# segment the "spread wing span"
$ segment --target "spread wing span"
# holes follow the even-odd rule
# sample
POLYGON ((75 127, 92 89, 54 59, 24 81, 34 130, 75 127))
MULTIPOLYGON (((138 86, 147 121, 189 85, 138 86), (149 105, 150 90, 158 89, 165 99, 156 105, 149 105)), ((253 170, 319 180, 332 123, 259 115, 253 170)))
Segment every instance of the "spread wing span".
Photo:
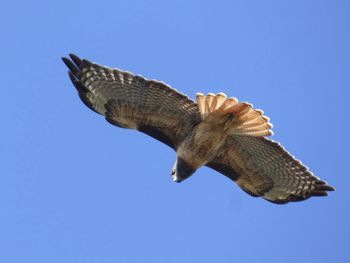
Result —
POLYGON ((260 196, 271 202, 279 204, 284 204, 290 202, 301 201, 309 198, 312 196, 327 196, 327 191, 331 191, 335 190, 310 172, 307 167, 291 155, 278 143, 263 137, 241 136, 228 136, 218 155, 212 161, 207 164, 208 167, 212 168, 225 175, 236 182, 244 191, 253 196, 260 196))
POLYGON ((69 77, 76 88, 82 101, 91 109, 96 112, 105 116, 106 120, 118 127, 136 129, 149 135, 175 149, 193 127, 201 120, 196 103, 183 94, 161 82, 153 80, 148 80, 141 76, 135 75, 131 73, 99 65, 78 57, 70 53, 70 58, 62 58, 69 69, 69 77))
POLYGON ((312 196, 324 196, 335 189, 311 173, 306 166, 289 154, 280 144, 264 137, 272 134, 271 130, 272 126, 262 111, 252 109, 252 105, 248 103, 238 103, 237 98, 228 98, 223 94, 197 94, 198 105, 183 94, 161 82, 153 80, 148 80, 143 77, 127 72, 99 65, 71 54, 69 58, 62 58, 69 69, 69 77, 76 88, 81 99, 90 109, 104 116, 108 122, 119 127, 135 129, 149 135, 171 147, 181 153, 191 153, 186 161, 182 160, 182 168, 179 172, 193 171, 200 168, 191 163, 193 158, 203 157, 202 163, 232 179, 245 191, 253 196, 260 196, 271 202, 281 204, 305 200, 312 196), (207 151, 206 144, 216 144, 215 140, 222 131, 215 129, 202 138, 203 133, 196 134, 198 126, 218 122, 217 118, 227 121, 234 128, 227 137, 223 137, 219 144, 213 152, 207 151))

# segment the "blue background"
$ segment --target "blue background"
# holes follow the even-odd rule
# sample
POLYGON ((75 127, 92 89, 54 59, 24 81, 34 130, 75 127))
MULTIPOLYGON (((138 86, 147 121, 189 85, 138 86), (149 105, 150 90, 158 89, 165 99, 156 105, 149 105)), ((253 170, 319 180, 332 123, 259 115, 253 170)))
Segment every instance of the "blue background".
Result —
POLYGON ((0 210, 0 262, 18 262, 75 262, 293 262, 350 262, 349 149, 350 30, 349 1, 294 0, 290 1, 241 1, 9 1, 2 3, 0 14, 1 34, 1 69, 0 210), (164 81, 194 98, 196 92, 223 92, 247 101, 264 110, 274 125, 274 139, 282 142, 285 147, 310 167, 314 173, 338 189, 328 197, 311 199, 304 202, 278 206, 261 199, 250 197, 225 177, 204 167, 182 184, 174 184, 169 176, 176 155, 170 148, 138 132, 115 128, 82 104, 67 76, 67 70, 60 58, 71 52, 96 62, 164 81))

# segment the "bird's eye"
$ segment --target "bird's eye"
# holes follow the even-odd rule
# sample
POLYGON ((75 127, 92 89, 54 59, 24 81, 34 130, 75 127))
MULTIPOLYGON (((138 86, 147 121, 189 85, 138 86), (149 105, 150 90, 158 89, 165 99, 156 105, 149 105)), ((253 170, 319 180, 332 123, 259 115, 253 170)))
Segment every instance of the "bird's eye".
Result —
POLYGON ((172 170, 171 175, 175 175, 175 170, 172 170))

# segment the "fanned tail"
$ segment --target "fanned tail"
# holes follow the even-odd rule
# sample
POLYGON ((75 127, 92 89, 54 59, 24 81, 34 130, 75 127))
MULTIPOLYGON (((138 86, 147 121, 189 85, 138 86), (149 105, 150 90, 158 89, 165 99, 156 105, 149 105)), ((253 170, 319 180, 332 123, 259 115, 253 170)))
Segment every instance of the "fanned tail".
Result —
POLYGON ((197 93, 196 96, 199 110, 203 121, 220 123, 225 122, 225 128, 230 129, 230 133, 238 135, 261 136, 269 136, 273 134, 271 129, 273 125, 269 122, 269 118, 265 116, 262 110, 254 109, 253 108, 252 104, 245 102, 240 102, 234 97, 229 98, 223 93, 214 94, 210 93, 206 96, 201 93, 197 93))

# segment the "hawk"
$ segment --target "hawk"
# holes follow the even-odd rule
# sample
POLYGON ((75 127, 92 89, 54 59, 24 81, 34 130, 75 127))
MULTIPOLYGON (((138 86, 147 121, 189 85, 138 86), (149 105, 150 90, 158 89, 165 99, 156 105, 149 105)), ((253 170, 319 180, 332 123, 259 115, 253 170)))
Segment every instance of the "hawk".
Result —
POLYGON ((313 196, 326 196, 328 191, 334 191, 333 187, 312 174, 302 163, 291 155, 278 143, 267 138, 272 134, 269 118, 264 115, 263 111, 255 109, 248 102, 240 102, 234 97, 229 98, 223 93, 205 95, 201 93, 197 93, 195 102, 185 95, 162 82, 147 79, 141 76, 128 72, 99 65, 70 53, 69 58, 62 58, 69 70, 69 76, 84 104, 92 110, 104 116, 108 122, 118 127, 138 130, 166 144, 176 151, 176 161, 171 173, 174 182, 180 182, 188 178, 198 169, 203 166, 209 167, 228 177, 239 185, 244 191, 253 196, 260 197, 277 204, 283 204, 307 199, 313 196))

